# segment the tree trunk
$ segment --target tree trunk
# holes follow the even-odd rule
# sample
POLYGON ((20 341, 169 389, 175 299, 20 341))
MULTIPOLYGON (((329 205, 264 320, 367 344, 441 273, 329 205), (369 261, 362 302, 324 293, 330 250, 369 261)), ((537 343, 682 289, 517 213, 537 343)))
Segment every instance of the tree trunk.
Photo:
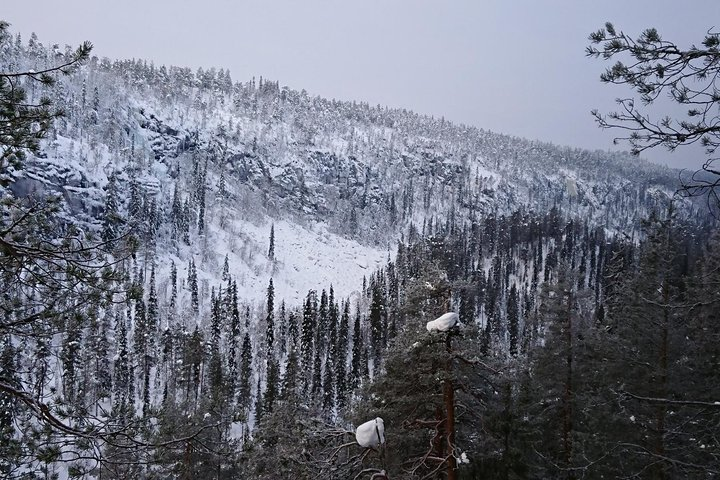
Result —
POLYGON ((447 480, 456 480, 457 476, 456 465, 456 460, 454 455, 455 433, 454 391, 454 387, 453 382, 448 378, 444 383, 444 398, 446 413, 446 423, 447 453, 447 480))
MULTIPOLYGON (((567 302, 566 339, 566 377, 563 404, 564 415, 563 428, 563 441, 564 459, 565 467, 569 469, 572 467, 572 432, 573 426, 572 419, 573 413, 572 409, 573 397, 572 381, 573 373, 573 352, 572 347, 573 343, 572 332, 572 291, 567 291, 567 302)), ((574 480, 574 475, 570 469, 566 477, 570 480, 574 480)))
POLYGON ((447 444, 447 480, 457 480, 457 469, 456 460, 454 455, 455 437, 455 422, 454 385, 450 375, 452 371, 451 340, 451 333, 446 334, 446 349, 448 353, 446 378, 443 387, 443 393, 446 416, 445 429, 447 444))
MULTIPOLYGON (((664 279, 662 288, 663 302, 663 309, 660 350, 659 355, 659 366, 660 372, 659 376, 658 395, 659 398, 667 398, 668 356, 668 348, 670 316, 669 308, 670 296, 669 281, 667 273, 664 279)), ((666 414, 667 404, 661 403, 657 405, 656 420, 656 436, 655 453, 660 457, 665 457, 665 452, 666 414)), ((663 480, 667 478, 667 474, 666 465, 662 462, 657 464, 657 474, 656 479, 663 480)))
POLYGON ((502 468, 503 476, 506 480, 510 479, 510 444, 510 436, 512 429, 512 391, 510 382, 508 381, 505 385, 505 393, 503 417, 503 455, 502 468))

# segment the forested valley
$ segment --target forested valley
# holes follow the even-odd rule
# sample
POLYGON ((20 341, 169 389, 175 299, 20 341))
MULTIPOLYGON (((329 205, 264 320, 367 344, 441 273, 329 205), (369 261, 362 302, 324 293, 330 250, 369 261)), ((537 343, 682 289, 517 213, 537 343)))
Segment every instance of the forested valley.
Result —
POLYGON ((88 478, 342 479, 709 478, 720 474, 720 242, 716 220, 699 201, 673 196, 674 171, 616 153, 583 151, 500 135, 405 111, 313 97, 266 80, 233 83, 228 72, 156 67, 146 62, 85 58, 68 74, 46 82, 36 73, 77 59, 78 52, 11 35, 4 24, 0 46, 0 72, 29 72, 0 77, 3 119, 39 115, 24 133, 31 143, 13 144, 3 136, 0 181, 0 476, 15 479, 88 478), (383 440, 365 448, 355 439, 356 427, 377 417, 383 419, 383 440), (446 331, 435 331, 426 324, 451 311, 459 321, 446 331), (63 107, 63 115, 49 115, 51 106, 63 107))

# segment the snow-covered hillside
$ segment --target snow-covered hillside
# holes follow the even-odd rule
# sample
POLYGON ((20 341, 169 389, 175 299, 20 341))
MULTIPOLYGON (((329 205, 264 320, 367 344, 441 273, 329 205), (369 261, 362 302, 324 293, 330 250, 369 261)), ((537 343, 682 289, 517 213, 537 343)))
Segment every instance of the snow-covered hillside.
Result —
MULTIPOLYGON (((606 394, 625 385, 599 382, 609 363, 616 369, 605 376, 645 378, 622 363, 644 343, 665 346, 662 353, 647 350, 643 366, 667 358, 670 330, 682 354, 672 366, 691 365, 685 344, 694 321, 716 318, 681 295, 713 296, 700 279, 714 275, 705 211, 684 198, 672 203, 676 172, 619 153, 591 152, 505 136, 400 110, 318 98, 262 79, 237 84, 226 70, 197 70, 94 58, 77 71, 46 84, 19 77, 31 103, 44 97, 63 110, 34 154, 0 167, 2 309, 0 370, 0 445, 19 475, 103 478, 232 478, 275 478, 356 478, 368 451, 346 461, 341 440, 352 414, 381 419, 379 433, 398 449, 400 433, 423 447, 457 421, 463 450, 435 439, 429 444, 449 459, 485 458, 512 458, 508 438, 543 436, 515 451, 533 451, 558 434, 540 428, 572 424, 553 416, 561 397, 569 401, 577 388, 606 394), (579 364, 558 385, 555 376, 579 364)), ((38 71, 71 58, 69 50, 0 37, 0 71, 38 71)), ((594 403, 579 393, 577 412, 630 406, 611 396, 594 403)), ((718 342, 703 334, 696 344, 709 349, 718 342)), ((438 472, 421 470, 432 450, 414 468, 426 478, 438 472)), ((596 417, 582 431, 599 430, 596 417)))
MULTIPOLYGON (((19 193, 41 188, 61 192, 68 201, 69 216, 99 228, 104 207, 104 190, 110 175, 118 177, 119 207, 126 215, 132 187, 138 186, 142 202, 156 205, 158 236, 156 261, 161 271, 169 269, 170 260, 186 266, 190 256, 199 257, 198 274, 209 283, 218 278, 226 254, 244 298, 261 298, 269 277, 275 277, 279 295, 294 302, 306 291, 333 283, 340 294, 348 296, 369 269, 381 262, 410 223, 419 228, 424 222, 452 217, 461 220, 485 213, 507 214, 520 207, 541 212, 557 205, 565 215, 589 218, 598 225, 632 234, 638 219, 672 195, 675 172, 615 153, 591 152, 512 138, 403 111, 313 97, 266 80, 234 83, 226 71, 158 67, 143 61, 113 61, 96 58, 48 91, 32 86, 33 95, 48 94, 68 115, 58 122, 41 158, 35 158, 18 174, 15 189, 19 193), (193 226, 185 243, 172 239, 168 216, 175 194, 186 202, 193 226), (276 224, 276 261, 268 260, 270 225, 276 224), (202 233, 196 228, 200 215, 205 223, 202 233)), ((26 48, 10 45, 2 53, 2 63, 31 69, 59 60, 65 55, 36 42, 26 48)))

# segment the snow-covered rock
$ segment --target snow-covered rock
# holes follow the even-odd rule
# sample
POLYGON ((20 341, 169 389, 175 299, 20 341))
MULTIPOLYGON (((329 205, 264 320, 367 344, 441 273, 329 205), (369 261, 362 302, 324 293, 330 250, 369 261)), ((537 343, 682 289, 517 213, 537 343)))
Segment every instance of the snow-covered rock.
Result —
POLYGON ((439 332, 446 332, 453 328, 459 321, 459 317, 457 313, 453 312, 449 312, 445 314, 434 320, 427 322, 426 327, 429 333, 439 332))
POLYGON ((366 448, 375 448, 385 443, 384 432, 384 423, 382 418, 378 417, 366 422, 357 427, 356 432, 356 440, 359 445, 366 448))

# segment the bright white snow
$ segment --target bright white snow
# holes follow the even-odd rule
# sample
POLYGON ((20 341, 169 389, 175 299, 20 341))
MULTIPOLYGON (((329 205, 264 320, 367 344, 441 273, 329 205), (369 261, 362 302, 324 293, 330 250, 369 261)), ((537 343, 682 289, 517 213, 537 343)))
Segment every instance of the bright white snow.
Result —
POLYGON ((384 423, 382 418, 378 417, 366 422, 357 427, 356 434, 356 440, 359 445, 366 448, 375 448, 385 443, 384 432, 384 423))
POLYGON ((426 327, 429 333, 439 332, 446 332, 453 328, 459 321, 459 317, 457 313, 453 312, 449 312, 445 314, 434 320, 427 322, 426 327))

